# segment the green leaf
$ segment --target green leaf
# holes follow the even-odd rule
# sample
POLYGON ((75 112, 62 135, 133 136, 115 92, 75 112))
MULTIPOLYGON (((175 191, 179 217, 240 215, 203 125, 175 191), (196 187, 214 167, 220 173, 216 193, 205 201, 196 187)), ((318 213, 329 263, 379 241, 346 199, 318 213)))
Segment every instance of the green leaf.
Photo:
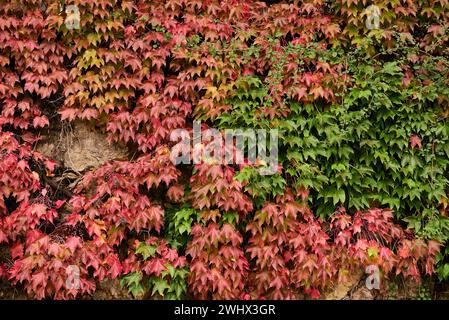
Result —
POLYGON ((136 254, 140 254, 143 256, 144 260, 147 260, 149 258, 154 256, 156 252, 157 249, 158 248, 153 246, 147 245, 144 243, 140 243, 138 248, 137 248, 135 252, 136 254))
POLYGON ((169 289, 170 289, 170 286, 166 280, 158 278, 155 278, 152 282, 153 285, 152 294, 153 295, 157 292, 159 295, 164 296, 164 292, 169 289))

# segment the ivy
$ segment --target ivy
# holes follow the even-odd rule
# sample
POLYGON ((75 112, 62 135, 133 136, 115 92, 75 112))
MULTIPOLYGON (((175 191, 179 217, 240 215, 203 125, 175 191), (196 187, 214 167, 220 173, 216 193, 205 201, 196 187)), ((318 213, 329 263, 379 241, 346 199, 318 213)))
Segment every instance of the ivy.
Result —
POLYGON ((449 87, 447 1, 375 1, 381 12, 379 30, 366 29, 366 1, 240 1, 134 0, 112 1, 0 0, 0 227, 0 244, 10 252, 10 258, 0 260, 0 276, 23 288, 31 298, 72 299, 92 295, 101 281, 116 278, 136 298, 195 299, 287 299, 306 295, 314 298, 355 270, 376 263, 384 276, 394 274, 419 280, 423 274, 436 274, 444 282, 449 275, 447 243, 449 239, 448 197, 449 135, 448 117, 449 87), (259 174, 262 159, 251 165, 244 150, 245 164, 223 164, 204 159, 193 165, 174 165, 170 157, 172 131, 182 128, 191 133, 194 120, 202 121, 203 129, 275 129, 279 134, 278 172, 267 177, 259 174), (129 158, 112 160, 83 173, 75 189, 62 188, 53 180, 68 168, 36 152, 35 146, 47 129, 82 120, 104 132, 111 143, 121 143, 129 147, 129 158), (80 12, 80 29, 67 28, 65 8, 75 4, 80 12), (64 281, 74 266, 78 269, 78 286, 73 288, 64 281))

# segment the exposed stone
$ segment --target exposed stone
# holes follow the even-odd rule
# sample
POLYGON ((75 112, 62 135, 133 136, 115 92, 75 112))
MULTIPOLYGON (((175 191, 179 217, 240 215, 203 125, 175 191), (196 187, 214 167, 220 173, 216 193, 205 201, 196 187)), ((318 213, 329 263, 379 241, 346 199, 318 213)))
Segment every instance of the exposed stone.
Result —
POLYGON ((374 293, 364 286, 355 290, 350 297, 350 300, 373 300, 374 298, 374 293))
POLYGON ((95 300, 128 300, 133 298, 126 288, 122 287, 118 278, 113 280, 104 280, 98 284, 96 290, 91 298, 95 300))
POLYGON ((353 289, 354 288, 359 284, 364 275, 363 271, 360 271, 360 272, 349 275, 347 280, 342 282, 338 284, 330 291, 324 294, 324 299, 329 300, 341 300, 348 296, 353 289))
POLYGON ((80 172, 90 167, 97 167, 109 160, 127 158, 127 151, 125 147, 114 144, 109 144, 105 135, 94 128, 83 122, 76 122, 73 124, 64 124, 61 130, 52 132, 41 141, 36 149, 47 157, 63 163, 65 167, 80 172))

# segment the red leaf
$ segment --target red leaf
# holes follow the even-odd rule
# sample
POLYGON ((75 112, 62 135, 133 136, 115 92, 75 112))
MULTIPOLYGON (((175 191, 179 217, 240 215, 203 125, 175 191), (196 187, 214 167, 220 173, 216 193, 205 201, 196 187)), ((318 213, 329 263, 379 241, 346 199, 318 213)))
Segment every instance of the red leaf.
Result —
POLYGON ((66 120, 73 121, 76 117, 78 113, 78 110, 73 108, 66 108, 66 109, 59 111, 59 112, 61 116, 61 120, 66 120))
POLYGON ((24 252, 24 248, 22 243, 15 243, 11 248, 11 255, 12 259, 21 258, 23 257, 24 252))
POLYGON ((60 209, 66 202, 65 200, 57 200, 55 203, 55 207, 56 209, 60 209))
POLYGON ((41 116, 43 117, 35 117, 33 121, 33 125, 35 129, 36 128, 47 126, 49 125, 49 121, 47 117, 45 116, 41 116))
POLYGON ((41 289, 46 287, 48 275, 43 272, 39 272, 32 275, 32 283, 31 285, 34 291, 38 291, 38 288, 41 287, 41 289))
POLYGON ((162 272, 162 271, 166 270, 162 259, 156 258, 157 259, 153 259, 145 263, 145 265, 143 269, 148 275, 154 275, 159 276, 162 272))
POLYGON ((76 250, 78 248, 82 246, 81 239, 78 237, 68 237, 65 243, 66 247, 70 249, 73 254, 76 250))
POLYGON ((123 268, 117 256, 116 255, 112 255, 108 257, 107 261, 110 266, 111 266, 110 271, 111 277, 114 279, 121 275, 123 268))
POLYGON ((422 148, 421 139, 418 135, 412 135, 410 138, 410 142, 411 146, 413 149, 417 147, 419 148, 417 149, 421 149, 422 148))

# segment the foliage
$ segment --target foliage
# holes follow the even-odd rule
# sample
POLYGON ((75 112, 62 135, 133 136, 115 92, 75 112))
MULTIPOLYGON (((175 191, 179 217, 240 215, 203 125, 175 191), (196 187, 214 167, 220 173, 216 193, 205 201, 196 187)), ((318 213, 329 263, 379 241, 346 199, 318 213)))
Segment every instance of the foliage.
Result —
POLYGON ((127 258, 124 262, 124 273, 126 274, 122 279, 122 285, 126 285, 129 291, 136 297, 143 295, 151 288, 151 295, 155 295, 156 293, 166 299, 180 299, 184 297, 187 287, 185 279, 188 270, 184 267, 186 263, 185 257, 179 257, 177 251, 169 247, 164 240, 159 241, 155 236, 143 242, 135 241, 133 245, 133 252, 129 253, 127 258))
POLYGON ((448 105, 449 100, 448 19, 447 0, 375 1, 381 11, 380 30, 367 30, 365 9, 372 1, 336 0, 247 1, 231 0, 122 0, 0 0, 0 227, 0 244, 10 250, 10 257, 0 260, 0 276, 23 288, 31 297, 65 299, 92 294, 100 280, 118 278, 136 298, 244 299, 318 297, 321 291, 342 280, 352 271, 373 264, 379 266, 384 277, 395 275, 420 279, 421 275, 437 272, 441 281, 449 277, 448 249, 449 231, 447 188, 449 146, 448 105), (193 120, 202 120, 202 130, 236 128, 279 130, 279 171, 272 176, 261 176, 257 165, 221 165, 204 158, 196 165, 175 166, 170 159, 171 134, 175 128, 191 130, 193 120), (75 121, 87 121, 107 134, 110 142, 127 144, 130 158, 111 161, 84 173, 75 190, 63 192, 51 181, 66 168, 36 152, 34 148, 48 128, 75 121), (65 23, 67 6, 76 5, 80 12, 80 29, 69 29, 65 23), (66 281, 70 265, 79 268, 79 289, 68 288, 66 281))

